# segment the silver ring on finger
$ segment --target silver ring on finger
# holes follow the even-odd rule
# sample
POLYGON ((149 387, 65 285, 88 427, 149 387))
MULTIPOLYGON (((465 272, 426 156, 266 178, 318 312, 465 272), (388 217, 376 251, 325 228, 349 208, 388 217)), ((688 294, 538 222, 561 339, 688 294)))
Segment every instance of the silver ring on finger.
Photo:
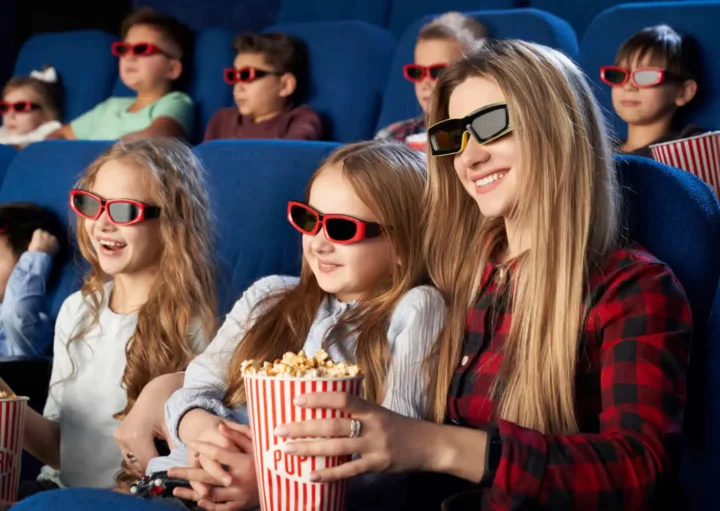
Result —
POLYGON ((351 419, 350 427, 351 427, 350 431, 349 438, 356 438, 360 436, 362 432, 362 422, 359 420, 355 419, 351 419))

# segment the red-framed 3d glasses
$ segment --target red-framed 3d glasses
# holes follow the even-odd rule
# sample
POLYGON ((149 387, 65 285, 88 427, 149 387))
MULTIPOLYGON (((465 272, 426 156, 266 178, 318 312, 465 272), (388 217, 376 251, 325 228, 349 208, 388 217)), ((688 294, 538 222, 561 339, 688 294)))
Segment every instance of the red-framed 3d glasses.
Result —
POLYGON ((313 236, 322 228, 326 238, 333 243, 340 244, 351 244, 367 238, 379 237, 384 230, 379 223, 363 221, 346 215, 334 214, 321 214, 309 206, 300 202, 288 201, 288 219, 292 226, 301 233, 313 236))
POLYGON ((442 73, 449 65, 445 63, 439 63, 428 66, 424 66, 417 64, 405 64, 403 67, 403 75, 409 81, 418 83, 423 81, 427 76, 433 81, 438 79, 442 73))
POLYGON ((174 58, 170 54, 152 43, 147 43, 141 42, 136 44, 119 41, 113 43, 111 47, 112 54, 117 57, 123 57, 128 55, 141 56, 163 55, 170 59, 174 58))
POLYGON ((600 70, 600 78, 606 84, 615 87, 623 86, 629 82, 636 88, 648 88, 653 87, 671 79, 679 78, 671 72, 659 67, 646 67, 638 68, 632 71, 622 67, 616 66, 602 66, 600 70))
POLYGON ((83 190, 73 189, 70 193, 70 204, 71 208, 75 213, 84 218, 90 220, 97 220, 101 215, 103 211, 107 212, 108 218, 112 224, 124 226, 135 224, 143 221, 158 218, 162 209, 158 207, 145 204, 138 201, 127 199, 116 199, 106 200, 91 193, 83 190))
POLYGON ((4 115, 10 112, 21 113, 28 113, 35 110, 39 109, 41 105, 28 101, 8 102, 4 101, 0 101, 0 115, 4 115))
POLYGON ((227 84, 232 85, 239 83, 250 83, 257 79, 270 75, 280 75, 283 73, 272 71, 262 70, 250 67, 246 67, 238 69, 230 68, 225 68, 223 72, 224 79, 227 84))

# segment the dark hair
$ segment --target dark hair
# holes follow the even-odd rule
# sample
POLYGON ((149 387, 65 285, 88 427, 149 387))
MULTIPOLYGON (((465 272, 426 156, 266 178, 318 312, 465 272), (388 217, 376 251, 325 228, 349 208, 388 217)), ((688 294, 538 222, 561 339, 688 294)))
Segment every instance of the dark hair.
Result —
POLYGON ((464 15, 458 12, 448 12, 438 17, 426 24, 422 27, 418 36, 418 40, 431 40, 444 39, 455 40, 463 47, 468 48, 472 46, 478 41, 487 37, 487 30, 484 25, 475 19, 464 15))
POLYGON ((193 44, 194 40, 193 32, 188 26, 171 16, 156 12, 152 9, 148 7, 143 7, 128 15, 123 21, 121 28, 121 37, 124 39, 132 27, 139 26, 148 26, 158 31, 162 37, 168 40, 171 44, 175 45, 180 53, 178 57, 182 64, 182 74, 178 80, 175 80, 175 88, 185 88, 191 74, 189 71, 192 61, 193 44))
POLYGON ((51 211, 33 203, 19 202, 0 204, 0 234, 7 236, 13 254, 18 257, 27 250, 35 230, 40 229, 47 231, 57 239, 61 247, 61 253, 67 237, 66 230, 58 216, 51 211))
POLYGON ((658 25, 643 29, 635 34, 620 47, 615 60, 616 64, 627 63, 634 59, 640 60, 649 56, 660 66, 685 80, 691 79, 699 82, 702 68, 699 48, 696 41, 688 35, 681 35, 668 25, 658 25))
POLYGON ((300 104, 305 97, 307 89, 309 58, 309 53, 305 42, 298 38, 286 34, 278 33, 259 34, 255 33, 246 33, 237 37, 233 43, 237 54, 248 53, 260 53, 273 71, 284 74, 289 73, 295 76, 297 83, 297 88, 289 100, 295 104, 300 104))
MULTIPOLYGON (((30 76, 20 76, 9 79, 2 92, 3 97, 13 90, 24 87, 28 87, 41 97, 41 102, 40 106, 43 111, 49 114, 52 120, 62 120, 63 110, 64 91, 59 76, 57 82, 52 83, 43 81, 30 76)), ((50 66, 45 66, 43 70, 47 69, 50 66)))

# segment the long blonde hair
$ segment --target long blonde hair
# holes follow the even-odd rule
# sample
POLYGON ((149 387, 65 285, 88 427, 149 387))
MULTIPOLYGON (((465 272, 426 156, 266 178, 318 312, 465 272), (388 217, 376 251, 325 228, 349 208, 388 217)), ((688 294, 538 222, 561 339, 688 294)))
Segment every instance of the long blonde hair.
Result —
MULTIPOLYGON (((306 193, 308 198, 314 181, 328 167, 341 166, 345 178, 365 205, 371 210, 385 230, 392 252, 392 260, 401 264, 393 264, 390 274, 360 301, 359 305, 350 310, 332 330, 337 336, 333 342, 357 333, 357 361, 365 374, 364 391, 367 398, 378 402, 382 401, 385 389, 389 356, 387 341, 388 321, 396 304, 405 293, 428 279, 422 253, 422 217, 421 204, 425 180, 424 160, 418 153, 400 144, 373 141, 358 143, 342 147, 329 156, 310 179, 306 193)), ((273 360, 288 352, 302 349, 315 316, 326 294, 320 287, 307 262, 303 260, 298 286, 270 297, 256 306, 264 309, 263 313, 255 320, 234 352, 229 368, 229 385, 225 402, 230 406, 246 401, 240 366, 245 359, 273 360)))
MULTIPOLYGON (((530 231, 531 249, 518 258, 517 268, 512 272, 512 323, 503 354, 503 361, 493 389, 499 408, 494 412, 500 418, 543 432, 570 433, 579 431, 575 415, 575 371, 589 274, 615 246, 618 230, 618 187, 604 119, 584 75, 572 61, 556 50, 519 40, 487 41, 467 53, 445 70, 435 89, 429 113, 429 125, 448 118, 448 103, 453 90, 470 76, 495 79, 506 98, 520 158, 518 178, 519 190, 513 213, 518 223, 530 231)), ((429 392, 434 420, 441 421, 445 417, 448 391, 462 351, 466 316, 478 297, 481 274, 494 253, 508 245, 503 218, 485 218, 456 177, 452 157, 429 157, 427 227, 424 249, 431 278, 449 302, 448 322, 436 347, 436 360, 426 368, 430 376, 429 392), (453 235, 446 235, 452 225, 453 235)))
MULTIPOLYGON (((89 166, 74 188, 86 189, 91 187, 101 167, 111 161, 121 161, 147 171, 150 178, 153 203, 161 208, 158 242, 162 245, 158 272, 146 303, 139 308, 136 330, 126 345, 127 362, 121 382, 127 392, 127 405, 114 416, 121 421, 131 409, 144 386, 157 376, 183 370, 195 354, 191 345, 192 324, 199 319, 204 337, 210 339, 214 333, 217 313, 210 205, 206 191, 203 167, 188 147, 179 141, 168 139, 155 139, 128 143, 118 142, 89 166)), ((105 299, 105 285, 109 277, 103 272, 84 226, 85 219, 78 217, 76 226, 78 243, 81 254, 89 263, 90 269, 84 278, 81 293, 90 308, 83 327, 68 341, 68 349, 72 342, 80 341, 98 322, 105 299)))

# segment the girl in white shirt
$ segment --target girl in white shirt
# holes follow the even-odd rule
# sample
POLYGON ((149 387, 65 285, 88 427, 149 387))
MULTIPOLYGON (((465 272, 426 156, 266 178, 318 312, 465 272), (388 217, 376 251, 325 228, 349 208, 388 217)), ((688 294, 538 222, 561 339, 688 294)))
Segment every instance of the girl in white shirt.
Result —
POLYGON ((2 117, 2 126, 0 126, 0 144, 22 148, 31 143, 43 140, 51 133, 62 127, 60 120, 62 116, 61 108, 63 96, 63 89, 56 71, 53 67, 46 67, 42 70, 34 71, 28 76, 20 76, 12 78, 3 89, 0 104, 0 113, 2 117))
MULTIPOLYGON (((116 427, 132 407, 145 384, 157 376, 183 370, 195 355, 203 350, 214 333, 216 310, 209 200, 206 193, 203 168, 187 146, 174 140, 147 140, 130 143, 119 142, 91 164, 70 195, 70 205, 77 215, 77 244, 90 267, 80 291, 70 296, 63 304, 56 323, 52 377, 44 416, 31 412, 25 425, 25 449, 47 465, 39 477, 62 487, 86 487, 111 488, 124 459, 113 437, 116 427)), ((118 477, 118 483, 133 479, 133 465, 139 461, 129 452, 118 477)), ((27 485, 20 494, 30 494, 33 488, 27 485)))

